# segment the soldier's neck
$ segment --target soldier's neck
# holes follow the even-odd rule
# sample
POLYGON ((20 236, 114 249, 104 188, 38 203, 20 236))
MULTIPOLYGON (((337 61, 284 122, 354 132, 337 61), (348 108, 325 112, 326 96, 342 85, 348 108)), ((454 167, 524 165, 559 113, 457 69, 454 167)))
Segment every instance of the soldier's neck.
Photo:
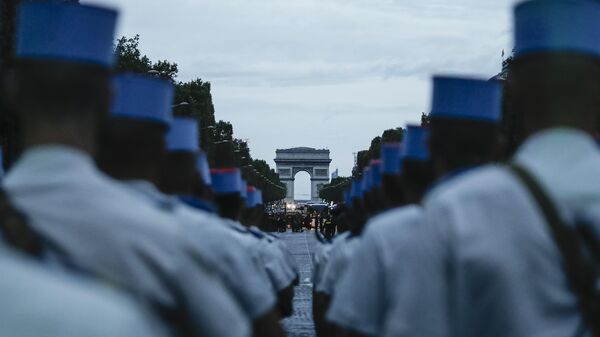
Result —
POLYGON ((95 132, 91 130, 86 130, 86 128, 78 128, 71 125, 55 125, 50 128, 43 128, 27 129, 23 130, 23 146, 25 150, 29 148, 42 145, 53 144, 62 145, 75 148, 88 154, 93 157, 96 155, 96 139, 95 132))

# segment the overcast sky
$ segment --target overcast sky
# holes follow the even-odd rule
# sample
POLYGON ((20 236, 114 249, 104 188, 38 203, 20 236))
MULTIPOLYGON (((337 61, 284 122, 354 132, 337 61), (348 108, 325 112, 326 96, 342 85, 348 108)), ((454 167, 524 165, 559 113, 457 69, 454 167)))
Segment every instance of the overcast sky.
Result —
POLYGON ((235 137, 249 140, 253 157, 267 160, 272 165, 276 149, 301 146, 331 149, 332 171, 339 167, 340 175, 349 175, 353 164, 353 152, 368 148, 371 139, 386 129, 419 121, 421 112, 429 110, 430 80, 432 74, 460 74, 488 78, 500 71, 501 50, 511 51, 511 10, 515 0, 169 0, 96 0, 92 2, 121 9, 119 35, 131 36, 140 34, 141 48, 152 60, 165 59, 179 64, 179 81, 200 78, 211 82, 216 118, 233 122, 235 137))

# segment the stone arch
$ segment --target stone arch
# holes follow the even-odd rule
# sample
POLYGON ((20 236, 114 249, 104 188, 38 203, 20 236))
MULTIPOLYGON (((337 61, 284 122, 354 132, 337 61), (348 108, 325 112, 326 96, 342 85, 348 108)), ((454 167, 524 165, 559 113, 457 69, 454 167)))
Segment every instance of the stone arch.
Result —
POLYGON ((319 150, 312 148, 302 147, 287 149, 277 150, 275 159, 276 167, 278 173, 281 181, 287 185, 287 192, 286 201, 294 201, 294 184, 296 173, 303 171, 308 173, 311 179, 311 200, 316 201, 320 200, 319 196, 319 192, 322 187, 329 182, 329 167, 331 162, 329 150, 319 150))

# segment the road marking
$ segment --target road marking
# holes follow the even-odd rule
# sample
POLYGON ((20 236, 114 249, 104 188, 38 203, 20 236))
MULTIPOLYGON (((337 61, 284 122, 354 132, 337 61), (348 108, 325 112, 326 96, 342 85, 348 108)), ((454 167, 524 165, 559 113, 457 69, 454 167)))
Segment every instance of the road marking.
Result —
POLYGON ((312 255, 311 255, 308 243, 307 235, 304 235, 304 239, 306 248, 310 263, 311 269, 311 276, 314 269, 314 267, 312 259, 312 255))

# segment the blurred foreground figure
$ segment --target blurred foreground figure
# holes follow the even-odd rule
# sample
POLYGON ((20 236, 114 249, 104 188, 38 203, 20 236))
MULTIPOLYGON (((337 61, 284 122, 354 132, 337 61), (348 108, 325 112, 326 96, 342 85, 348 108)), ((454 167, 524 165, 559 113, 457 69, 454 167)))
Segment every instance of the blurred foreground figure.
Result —
POLYGON ((600 114, 600 46, 597 39, 600 34, 600 3, 593 1, 536 1, 523 2, 515 8, 515 61, 509 73, 511 85, 508 103, 522 119, 522 144, 508 167, 490 166, 479 169, 440 186, 429 195, 425 204, 425 221, 418 281, 423 283, 430 327, 423 336, 523 336, 600 336, 598 273, 598 247, 600 227, 600 154, 592 136, 600 114))
POLYGON ((294 283, 298 279, 294 269, 280 247, 258 230, 251 229, 243 225, 240 220, 247 201, 248 191, 247 184, 241 179, 241 171, 237 168, 211 169, 211 179, 219 212, 227 228, 239 234, 246 248, 261 264, 266 271, 272 286, 277 294, 277 299, 279 311, 282 317, 292 316, 293 310, 294 283))
MULTIPOLYGON (((385 223, 394 223, 394 227, 389 227, 380 233, 391 241, 407 231, 401 223, 402 216, 397 209, 382 213, 369 220, 363 234, 360 239, 354 239, 351 247, 346 247, 345 252, 337 257, 335 253, 331 253, 330 268, 338 266, 337 276, 331 281, 332 297, 330 309, 327 315, 328 324, 334 324, 336 328, 330 328, 338 334, 344 333, 348 330, 380 336, 380 332, 370 332, 377 328, 382 313, 385 309, 383 305, 394 300, 394 287, 400 283, 396 280, 380 280, 388 273, 392 273, 397 267, 390 264, 400 262, 405 256, 396 254, 400 241, 390 247, 363 247, 366 240, 385 223), (386 252, 386 256, 378 257, 377 251, 386 252), (363 275, 358 275, 361 271, 365 271, 363 275), (376 316, 378 321, 373 322, 376 316), (353 319, 348 319, 351 314, 353 319)), ((427 186, 431 183, 431 168, 429 154, 427 148, 428 130, 420 127, 408 126, 401 158, 394 160, 397 166, 402 166, 402 195, 406 196, 406 200, 415 200, 410 203, 418 203, 427 186)), ((388 173, 400 171, 387 169, 388 173)))
POLYGON ((150 206, 126 187, 101 173, 94 164, 98 126, 107 116, 110 95, 114 32, 117 12, 94 7, 46 2, 25 2, 20 7, 16 41, 16 59, 8 81, 8 102, 20 118, 25 151, 2 182, 15 206, 27 215, 33 227, 46 242, 51 242, 51 253, 59 257, 59 261, 70 260, 86 273, 131 293, 146 303, 172 328, 183 335, 212 336, 246 336, 250 334, 247 321, 213 272, 191 260, 183 251, 181 232, 172 218, 150 206), (222 317, 210 316, 213 306, 240 318, 234 322, 224 322, 222 317))
POLYGON ((382 184, 381 189, 385 204, 386 209, 389 209, 401 206, 405 203, 402 185, 402 162, 401 164, 402 147, 402 143, 385 143, 381 145, 381 153, 380 151, 382 170, 382 184))
POLYGON ((124 296, 94 284, 59 273, 51 272, 0 247, 0 295, 2 302, 0 309, 0 335, 15 337, 37 337, 41 336, 52 337, 77 336, 95 337, 166 336, 165 331, 140 308, 124 296))
MULTIPOLYGON (((114 78, 114 100, 110 117, 101 133, 99 164, 105 172, 125 183, 150 205, 174 218, 184 234, 185 250, 199 263, 205 264, 216 271, 229 291, 248 317, 254 321, 254 335, 269 336, 280 336, 280 330, 275 305, 275 298, 265 275, 239 243, 234 234, 227 230, 217 217, 189 206, 180 201, 178 196, 192 197, 192 189, 197 178, 196 167, 199 135, 197 122, 191 118, 171 118, 171 103, 174 89, 170 82, 156 78, 125 73, 114 78), (160 182, 173 196, 164 194, 156 187, 160 182)), ((210 307, 200 301, 196 305, 204 307, 213 319, 236 323, 235 312, 220 312, 221 306, 210 307)))
POLYGON ((363 197, 360 179, 356 179, 352 181, 350 189, 345 192, 345 204, 344 211, 347 215, 347 219, 349 229, 345 231, 341 231, 332 239, 331 243, 325 242, 318 245, 315 252, 314 259, 313 286, 313 316, 317 336, 331 336, 333 332, 333 327, 325 321, 325 315, 330 303, 335 281, 339 278, 340 265, 337 261, 332 263, 332 260, 337 260, 342 258, 348 250, 347 247, 349 243, 354 243, 356 238, 351 229, 356 233, 361 226, 357 226, 357 222, 361 223, 360 216, 355 216, 356 213, 362 212, 361 201, 363 197))
POLYGON ((293 256, 287 245, 276 235, 262 230, 259 227, 262 222, 265 215, 265 209, 263 201, 262 191, 259 189, 249 185, 245 205, 245 214, 247 214, 249 221, 243 224, 257 235, 261 235, 269 242, 277 246, 283 255, 287 265, 293 273, 294 277, 293 284, 297 286, 300 282, 300 274, 299 267, 296 260, 293 256))

